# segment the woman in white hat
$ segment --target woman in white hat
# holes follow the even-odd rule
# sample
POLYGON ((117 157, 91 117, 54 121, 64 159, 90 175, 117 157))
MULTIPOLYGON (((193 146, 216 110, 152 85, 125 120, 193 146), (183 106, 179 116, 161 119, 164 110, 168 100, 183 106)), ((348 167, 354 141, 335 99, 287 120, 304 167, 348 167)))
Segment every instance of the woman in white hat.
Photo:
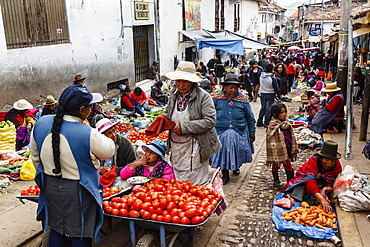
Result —
POLYGON ((337 83, 328 83, 321 91, 328 94, 328 98, 325 104, 317 113, 312 120, 312 125, 311 123, 310 129, 317 133, 321 134, 324 132, 324 128, 326 128, 333 133, 337 133, 342 131, 343 126, 344 112, 344 108, 345 100, 342 92, 340 87, 337 87, 337 83))
POLYGON ((52 95, 48 95, 46 98, 45 102, 43 103, 44 107, 42 111, 42 112, 41 116, 55 114, 54 110, 58 102, 58 100, 55 100, 53 96, 52 95))
POLYGON ((173 121, 176 122, 176 126, 170 131, 169 135, 168 148, 171 149, 171 163, 174 169, 176 179, 180 181, 190 181, 196 184, 203 184, 207 182, 208 178, 209 158, 220 149, 221 145, 215 130, 216 118, 216 111, 211 96, 196 84, 202 80, 195 73, 195 65, 191 62, 181 61, 177 67, 176 71, 167 73, 166 76, 175 82, 175 89, 171 92, 165 114, 173 121))
POLYGON ((26 114, 28 109, 32 109, 33 107, 28 101, 24 99, 20 99, 13 104, 13 108, 7 113, 4 119, 5 121, 8 120, 12 122, 17 130, 16 145, 16 149, 19 150, 28 145, 30 141, 30 132, 35 123, 34 119, 26 114))

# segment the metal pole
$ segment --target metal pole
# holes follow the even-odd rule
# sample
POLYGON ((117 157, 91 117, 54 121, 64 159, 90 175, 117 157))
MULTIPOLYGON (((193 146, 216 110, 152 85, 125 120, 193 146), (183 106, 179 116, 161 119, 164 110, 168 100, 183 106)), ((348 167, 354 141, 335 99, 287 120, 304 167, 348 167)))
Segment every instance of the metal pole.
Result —
POLYGON ((348 21, 348 66, 347 89, 346 109, 347 117, 346 115, 347 121, 346 128, 346 132, 345 155, 345 159, 350 160, 352 159, 352 137, 353 115, 353 97, 352 93, 353 89, 352 77, 353 73, 353 31, 352 22, 350 18, 348 21))
MULTIPOLYGON (((321 37, 323 37, 324 33, 323 34, 324 30, 323 26, 324 24, 323 25, 324 21, 324 0, 322 0, 322 6, 321 13, 322 17, 321 22, 321 37)), ((322 48, 323 50, 323 43, 321 40, 320 44, 320 48, 323 52, 322 48)))
POLYGON ((348 20, 350 16, 350 8, 351 4, 350 1, 352 0, 342 0, 340 3, 340 10, 341 8, 340 17, 340 28, 339 35, 338 52, 337 81, 337 85, 342 88, 343 95, 347 95, 347 91, 346 89, 347 85, 348 53, 348 48, 347 50, 348 44, 348 20))

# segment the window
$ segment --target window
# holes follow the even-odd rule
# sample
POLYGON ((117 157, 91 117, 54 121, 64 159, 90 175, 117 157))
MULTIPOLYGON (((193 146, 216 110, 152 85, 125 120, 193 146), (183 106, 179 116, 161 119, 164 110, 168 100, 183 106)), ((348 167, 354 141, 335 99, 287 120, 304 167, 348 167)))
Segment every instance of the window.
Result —
POLYGON ((240 30, 240 4, 234 4, 234 32, 236 32, 240 30))
POLYGON ((215 3, 215 31, 224 30, 225 26, 224 9, 224 0, 216 0, 215 3))
POLYGON ((69 39, 66 16, 65 0, 10 0, 0 0, 1 8, 3 19, 7 48, 12 49, 48 45, 68 43, 69 39))

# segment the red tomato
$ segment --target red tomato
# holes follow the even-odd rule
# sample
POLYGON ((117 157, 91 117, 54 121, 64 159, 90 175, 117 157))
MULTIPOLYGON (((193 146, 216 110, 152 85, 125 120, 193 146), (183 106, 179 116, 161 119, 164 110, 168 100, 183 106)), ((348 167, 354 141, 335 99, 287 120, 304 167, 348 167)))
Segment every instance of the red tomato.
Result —
POLYGON ((155 214, 151 214, 151 220, 157 221, 158 218, 158 214, 153 213, 155 214))
POLYGON ((168 215, 169 215, 169 212, 167 210, 163 210, 162 214, 163 216, 168 215))
POLYGON ((103 201, 102 204, 103 208, 107 207, 111 206, 110 205, 109 201, 103 201))
POLYGON ((155 211, 154 207, 150 206, 148 209, 148 211, 150 214, 154 214, 155 212, 155 211))
POLYGON ((210 205, 210 202, 209 201, 205 201, 203 200, 200 204, 201 207, 205 208, 210 205))
POLYGON ((172 223, 174 223, 178 224, 182 221, 181 220, 179 216, 176 216, 172 217, 172 223))
POLYGON ((166 199, 169 201, 167 202, 172 202, 173 200, 172 195, 171 194, 167 194, 166 197, 166 199))
POLYGON ((202 207, 198 207, 197 210, 197 215, 200 215, 198 216, 202 215, 202 214, 204 210, 204 208, 202 207))
POLYGON ((183 192, 181 190, 177 189, 173 191, 172 190, 172 195, 178 195, 178 196, 182 195, 183 192))
POLYGON ((111 214, 114 215, 118 215, 119 213, 119 209, 114 208, 111 210, 111 214))
POLYGON ((152 197, 148 196, 147 195, 144 199, 144 202, 152 202, 152 197))
POLYGON ((151 203, 149 202, 144 202, 143 204, 142 202, 141 208, 145 210, 148 210, 149 207, 151 207, 151 203))
POLYGON ((197 214, 197 209, 195 208, 192 208, 188 209, 185 213, 186 217, 191 218, 195 217, 197 214))
POLYGON ((209 213, 207 211, 203 211, 201 216, 204 216, 206 219, 209 215, 209 213))
POLYGON ((164 187, 163 185, 159 184, 155 184, 154 186, 154 190, 157 191, 163 191, 164 187))
POLYGON ((112 210, 112 208, 110 207, 106 207, 103 209, 105 213, 110 214, 112 210))
POLYGON ((180 223, 186 225, 190 225, 191 222, 189 218, 185 217, 181 217, 183 218, 179 218, 181 219, 180 223))
MULTIPOLYGON (((106 198, 110 196, 110 193, 108 192, 103 192, 103 198, 106 198)), ((22 196, 22 191, 21 194, 22 196)))
POLYGON ((140 215, 141 215, 143 219, 148 219, 146 220, 151 219, 151 214, 147 211, 144 210, 143 212, 141 211, 140 215))
POLYGON ((140 210, 142 207, 142 202, 135 202, 133 205, 133 209, 136 210, 140 210))
POLYGON ((172 217, 168 214, 164 216, 164 222, 170 223, 172 221, 172 217))
POLYGON ((173 202, 169 202, 166 208, 166 210, 170 212, 171 211, 176 208, 177 208, 175 203, 173 202))
POLYGON ((113 209, 120 209, 121 207, 121 203, 117 202, 112 202, 111 205, 113 209))
POLYGON ((121 203, 121 208, 123 209, 127 209, 128 211, 128 207, 127 203, 121 203))
POLYGON ((153 203, 151 203, 154 208, 158 208, 160 205, 159 201, 157 200, 153 201, 151 202, 153 203))
POLYGON ((127 204, 128 206, 132 206, 135 202, 134 198, 133 197, 129 197, 127 200, 127 204))
POLYGON ((179 217, 181 218, 186 217, 185 212, 181 211, 183 212, 179 212, 179 217))
POLYGON ((131 210, 130 212, 129 210, 129 217, 136 218, 140 217, 139 216, 139 212, 135 210, 131 210))
POLYGON ((170 181, 170 183, 175 184, 176 183, 176 179, 174 178, 173 177, 170 181))
POLYGON ((196 195, 198 191, 199 190, 195 188, 191 188, 190 191, 191 194, 196 195))
POLYGON ((165 197, 162 197, 159 202, 160 203, 160 207, 163 209, 165 209, 167 207, 168 201, 165 197))
POLYGON ((146 194, 143 192, 138 192, 137 194, 136 192, 136 197, 141 200, 144 201, 146 197, 146 194))
POLYGON ((171 210, 170 213, 171 217, 178 216, 179 214, 179 209, 175 208, 171 210))
POLYGON ((162 215, 158 215, 157 220, 158 221, 159 221, 163 222, 164 218, 164 216, 162 215))
POLYGON ((119 202, 121 198, 119 197, 114 197, 109 201, 114 202, 119 202))
POLYGON ((155 200, 159 198, 158 192, 153 192, 152 195, 152 199, 155 200))
POLYGON ((119 211, 119 215, 123 217, 127 217, 129 214, 128 210, 126 209, 121 208, 119 211))
POLYGON ((160 207, 156 208, 155 210, 158 215, 162 215, 163 211, 164 210, 160 207))
POLYGON ((196 225, 202 222, 202 218, 200 216, 196 216, 192 218, 191 221, 192 224, 196 225))
POLYGON ((184 191, 186 192, 190 191, 190 186, 186 184, 184 186, 184 191))

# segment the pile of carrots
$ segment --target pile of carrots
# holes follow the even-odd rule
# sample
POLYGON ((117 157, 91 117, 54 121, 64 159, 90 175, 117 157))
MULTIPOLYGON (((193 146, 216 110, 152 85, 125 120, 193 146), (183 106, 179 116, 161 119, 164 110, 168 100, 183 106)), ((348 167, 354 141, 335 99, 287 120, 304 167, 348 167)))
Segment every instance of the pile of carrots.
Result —
POLYGON ((306 202, 302 202, 300 207, 282 213, 282 219, 289 221, 291 220, 297 223, 301 224, 305 226, 314 226, 320 229, 329 230, 324 227, 330 227, 334 230, 337 230, 336 221, 336 214, 333 212, 325 212, 321 206, 322 205, 316 206, 311 206, 306 202))

